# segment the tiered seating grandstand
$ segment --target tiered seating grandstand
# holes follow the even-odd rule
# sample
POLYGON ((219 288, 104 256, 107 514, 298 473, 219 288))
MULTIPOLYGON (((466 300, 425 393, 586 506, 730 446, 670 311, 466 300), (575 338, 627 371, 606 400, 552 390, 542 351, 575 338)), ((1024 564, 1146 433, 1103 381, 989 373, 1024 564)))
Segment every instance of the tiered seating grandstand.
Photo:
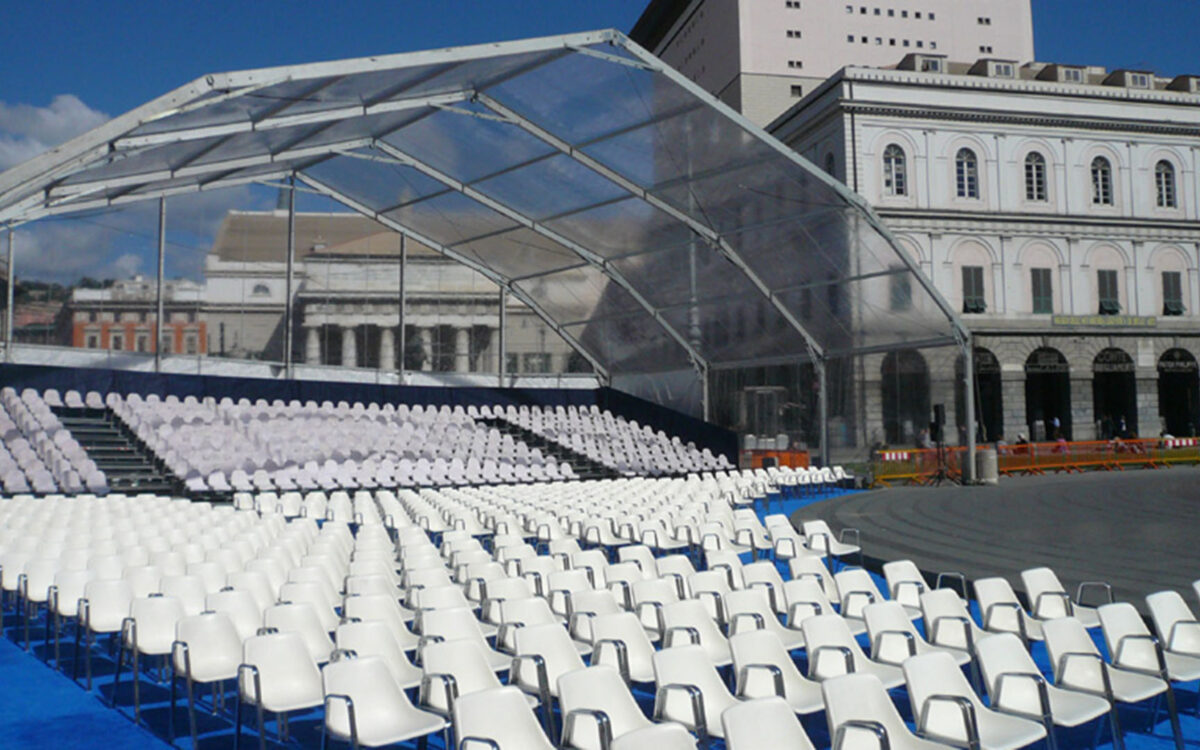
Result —
MULTIPOLYGON (((1158 641, 1127 602, 1085 607, 1045 568, 1021 576, 1034 606, 1027 611, 1003 579, 975 582, 979 603, 965 600, 966 582, 947 577, 948 587, 933 588, 909 561, 892 561, 878 578, 851 564, 862 548, 818 521, 796 527, 769 505, 802 492, 795 472, 762 471, 470 487, 239 493, 233 506, 139 494, 19 496, 0 500, 0 584, 6 596, 8 633, 137 718, 142 695, 165 679, 187 686, 188 706, 165 707, 201 746, 242 730, 273 738, 287 723, 264 728, 261 711, 293 713, 295 727, 322 725, 335 738, 372 747, 431 735, 440 746, 522 748, 692 748, 712 741, 734 750, 767 746, 1024 747, 1051 738, 1051 746, 1076 746, 1102 729, 1123 733, 1111 707, 1166 695, 1175 737, 1182 737, 1173 691, 1200 676, 1200 652, 1191 636, 1200 626, 1178 593, 1148 596, 1158 641), (196 726, 196 704, 208 709, 211 682, 218 706, 228 698, 238 709, 196 726), (170 660, 170 677, 144 669, 158 657, 170 660), (1033 661, 1044 650, 1051 657, 1048 669, 1033 661), (132 693, 118 685, 131 680, 143 689, 132 693), (812 719, 824 712, 828 734, 812 719)), ((831 472, 808 492, 829 492, 837 481, 831 472)))
MULTIPOLYGON (((107 491, 106 476, 59 418, 60 414, 81 429, 104 426, 126 443, 125 454, 144 453, 143 462, 133 462, 133 471, 153 483, 165 476, 191 494, 255 491, 298 491, 468 485, 624 476, 672 475, 733 468, 726 457, 595 407, 433 406, 363 403, 206 398, 88 392, 21 391, 5 387, 1 401, 14 424, 3 436, 13 459, 0 477, 8 492, 107 491)), ((156 489, 133 479, 123 489, 156 489)), ((118 475, 129 469, 128 462, 109 468, 118 475)))

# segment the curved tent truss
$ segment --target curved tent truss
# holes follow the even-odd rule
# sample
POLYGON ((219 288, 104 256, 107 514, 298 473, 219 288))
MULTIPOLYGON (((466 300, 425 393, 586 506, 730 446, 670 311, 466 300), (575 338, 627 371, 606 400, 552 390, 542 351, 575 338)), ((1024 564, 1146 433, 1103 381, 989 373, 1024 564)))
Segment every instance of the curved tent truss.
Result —
POLYGON ((862 199, 614 30, 469 47, 206 75, 0 175, 0 226, 14 226, 49 216, 290 177, 485 275, 528 305, 606 378, 610 376, 807 361, 897 349, 962 344, 969 336, 957 317, 862 199), (899 287, 912 301, 900 308, 888 303, 899 287))

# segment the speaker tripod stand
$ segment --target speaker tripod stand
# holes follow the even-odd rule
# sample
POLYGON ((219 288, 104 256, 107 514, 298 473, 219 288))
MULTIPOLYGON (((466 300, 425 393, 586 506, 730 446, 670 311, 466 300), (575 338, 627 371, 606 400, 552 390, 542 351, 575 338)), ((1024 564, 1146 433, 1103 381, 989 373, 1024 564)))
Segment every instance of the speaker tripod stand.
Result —
POLYGON ((949 468, 948 457, 944 441, 938 440, 936 444, 936 469, 929 482, 930 486, 939 486, 945 483, 956 485, 961 485, 961 480, 953 475, 949 468))

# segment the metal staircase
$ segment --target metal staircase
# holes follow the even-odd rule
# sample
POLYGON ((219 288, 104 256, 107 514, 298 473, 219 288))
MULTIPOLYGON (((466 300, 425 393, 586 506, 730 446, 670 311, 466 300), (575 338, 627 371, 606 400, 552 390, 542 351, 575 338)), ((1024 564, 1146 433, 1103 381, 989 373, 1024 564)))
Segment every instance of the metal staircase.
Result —
POLYGON ((140 492, 169 493, 180 491, 181 483, 108 409, 76 409, 61 407, 53 409, 56 415, 84 449, 92 461, 105 473, 110 491, 135 493, 140 492))
POLYGON ((507 434, 524 443, 531 449, 538 448, 544 456, 553 456, 558 463, 567 462, 579 478, 588 479, 618 478, 622 475, 615 470, 593 460, 586 456, 556 442, 548 439, 502 418, 476 418, 478 423, 497 429, 503 434, 507 434))

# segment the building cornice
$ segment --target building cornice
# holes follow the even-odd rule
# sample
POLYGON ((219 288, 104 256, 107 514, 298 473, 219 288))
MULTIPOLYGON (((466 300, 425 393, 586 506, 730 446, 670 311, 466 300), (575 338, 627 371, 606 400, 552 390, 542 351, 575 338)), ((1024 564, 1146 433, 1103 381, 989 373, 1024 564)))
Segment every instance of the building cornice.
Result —
POLYGON ((1195 138, 1200 137, 1200 124, 1190 125, 1124 118, 1097 118, 1035 112, 1014 112, 977 108, 968 109, 922 105, 901 105, 888 103, 856 100, 840 100, 839 105, 841 110, 859 115, 892 117, 910 119, 951 121, 1026 126, 1042 129, 1046 128, 1169 135, 1195 138))
POLYGON ((1200 242, 1200 222, 1110 217, 1069 216, 1037 214, 1025 215, 1010 213, 999 215, 993 213, 876 207, 876 212, 894 232, 960 233, 965 234, 996 234, 1004 236, 1057 236, 1180 242, 1200 242))

